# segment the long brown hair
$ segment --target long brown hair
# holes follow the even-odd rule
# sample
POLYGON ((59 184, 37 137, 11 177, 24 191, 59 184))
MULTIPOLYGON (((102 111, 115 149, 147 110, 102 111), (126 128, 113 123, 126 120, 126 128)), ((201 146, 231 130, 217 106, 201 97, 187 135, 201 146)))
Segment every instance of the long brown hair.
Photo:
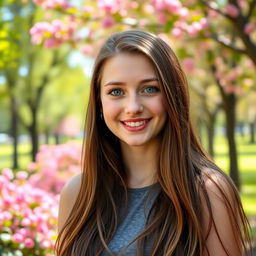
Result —
MULTIPOLYGON (((209 159, 197 140, 190 121, 188 88, 186 78, 173 51, 164 41, 152 34, 137 30, 131 30, 111 35, 101 49, 96 60, 91 82, 91 88, 85 127, 86 134, 83 146, 83 168, 80 190, 74 206, 68 219, 57 240, 56 247, 57 256, 95 256, 100 255, 104 249, 114 256, 107 246, 114 234, 118 225, 118 212, 122 201, 127 197, 127 177, 122 159, 119 141, 109 130, 101 117, 100 84, 103 64, 108 59, 122 52, 144 54, 153 64, 159 79, 167 114, 167 121, 162 133, 162 138, 157 177, 161 190, 148 217, 146 226, 141 235, 137 237, 138 244, 137 249, 138 255, 142 256, 146 241, 150 236, 151 256, 190 255, 203 256, 203 251, 207 250, 205 241, 212 226, 216 229, 213 217, 210 223, 206 237, 202 227, 202 199, 206 205, 210 216, 212 217, 212 210, 205 183, 206 179, 210 179, 215 183, 223 197, 229 212, 231 222, 238 241, 245 251, 246 245, 250 240, 250 232, 248 223, 243 211, 237 190, 230 179, 209 159), (220 187, 207 169, 212 170, 225 180, 230 194, 237 205, 234 209, 230 203, 226 191, 220 187)), ((226 250, 219 235, 218 236, 224 248, 226 250)))

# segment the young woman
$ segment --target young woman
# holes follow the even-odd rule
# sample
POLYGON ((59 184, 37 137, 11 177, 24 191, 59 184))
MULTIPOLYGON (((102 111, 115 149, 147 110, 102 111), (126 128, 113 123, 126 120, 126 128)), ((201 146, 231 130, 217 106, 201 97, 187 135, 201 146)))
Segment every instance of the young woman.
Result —
POLYGON ((250 242, 250 230, 236 189, 232 182, 207 156, 199 144, 191 125, 189 111, 189 98, 186 78, 174 53, 168 45, 158 37, 144 31, 132 30, 111 35, 100 51, 96 60, 91 85, 91 89, 86 121, 86 137, 84 142, 82 174, 75 177, 66 184, 61 194, 59 216, 59 235, 56 245, 56 256, 107 256, 112 255, 137 256, 201 256, 205 255, 216 256, 241 256, 250 242))

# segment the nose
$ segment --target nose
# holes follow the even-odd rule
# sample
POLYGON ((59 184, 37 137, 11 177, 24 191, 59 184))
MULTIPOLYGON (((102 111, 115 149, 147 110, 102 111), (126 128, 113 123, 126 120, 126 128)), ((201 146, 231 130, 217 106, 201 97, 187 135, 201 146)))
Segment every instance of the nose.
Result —
POLYGON ((127 98, 125 109, 126 114, 134 115, 135 114, 141 113, 143 111, 143 107, 142 103, 141 103, 138 95, 131 95, 131 96, 127 98))

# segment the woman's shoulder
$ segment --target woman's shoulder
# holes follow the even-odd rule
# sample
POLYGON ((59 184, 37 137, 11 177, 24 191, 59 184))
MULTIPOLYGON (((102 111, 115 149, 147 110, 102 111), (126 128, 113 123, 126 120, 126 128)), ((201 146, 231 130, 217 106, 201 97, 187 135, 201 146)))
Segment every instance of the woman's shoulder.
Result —
POLYGON ((202 180, 205 188, 209 195, 210 194, 219 195, 220 197, 226 195, 228 199, 232 199, 229 197, 233 197, 233 194, 237 194, 237 190, 235 185, 231 178, 225 173, 219 169, 209 168, 204 168, 202 172, 203 176, 202 180))
POLYGON ((61 192, 61 196, 73 196, 71 197, 77 196, 80 188, 81 182, 81 180, 82 174, 80 173, 74 176, 66 182, 66 183, 63 188, 61 192))
POLYGON ((64 186, 61 192, 60 197, 59 209, 58 224, 58 230, 60 231, 63 227, 70 214, 73 207, 77 198, 80 189, 81 181, 81 174, 78 174, 70 179, 64 186))
POLYGON ((206 239, 206 244, 209 251, 210 255, 232 255, 236 256, 241 255, 241 245, 239 239, 238 232, 240 232, 239 226, 237 224, 239 219, 237 210, 240 204, 240 201, 237 189, 230 178, 226 174, 221 171, 212 169, 205 169, 203 177, 203 184, 200 190, 203 214, 203 227, 206 239))

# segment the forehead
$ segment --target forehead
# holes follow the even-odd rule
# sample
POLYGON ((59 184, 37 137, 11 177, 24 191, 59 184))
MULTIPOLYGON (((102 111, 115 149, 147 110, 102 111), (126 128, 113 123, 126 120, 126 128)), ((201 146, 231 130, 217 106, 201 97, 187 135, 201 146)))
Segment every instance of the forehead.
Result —
POLYGON ((102 67, 101 74, 101 84, 103 84, 110 81, 107 81, 113 79, 123 81, 121 80, 140 79, 145 79, 149 76, 157 76, 154 66, 152 62, 149 58, 142 54, 136 53, 120 53, 106 60, 102 67))

